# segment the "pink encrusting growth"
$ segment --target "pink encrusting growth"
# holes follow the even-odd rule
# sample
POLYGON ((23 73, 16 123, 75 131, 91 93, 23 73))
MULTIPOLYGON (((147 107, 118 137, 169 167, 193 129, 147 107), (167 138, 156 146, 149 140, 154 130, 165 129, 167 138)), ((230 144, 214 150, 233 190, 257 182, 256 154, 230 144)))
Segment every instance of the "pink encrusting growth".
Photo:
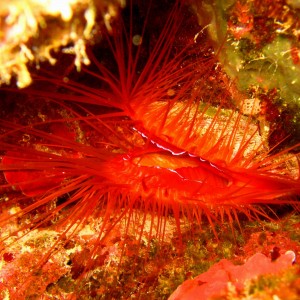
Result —
MULTIPOLYGON (((291 204, 298 207, 295 197, 300 191, 299 167, 296 155, 288 153, 296 147, 276 153, 275 149, 268 149, 267 141, 261 137, 258 124, 232 107, 243 99, 233 99, 234 82, 228 87, 215 56, 205 39, 188 39, 178 44, 178 36, 185 34, 183 19, 188 12, 180 1, 176 1, 160 33, 145 50, 144 39, 139 47, 132 44, 134 24, 123 24, 121 17, 113 27, 113 32, 103 36, 111 52, 109 58, 103 62, 93 59, 96 70, 84 70, 93 80, 93 87, 70 80, 61 80, 57 77, 36 78, 37 82, 43 81, 56 88, 48 91, 32 87, 26 91, 29 98, 28 105, 39 105, 42 100, 55 107, 43 121, 29 117, 26 124, 1 120, 2 131, 0 142, 3 158, 0 167, 7 181, 2 187, 20 189, 25 196, 35 199, 13 215, 5 214, 0 219, 1 225, 13 218, 32 213, 55 199, 65 198, 60 203, 38 214, 26 228, 38 228, 56 217, 55 225, 59 228, 66 224, 65 235, 73 233, 87 222, 90 215, 94 214, 103 218, 103 224, 99 233, 99 243, 122 218, 133 219, 135 209, 162 219, 170 214, 174 214, 180 234, 180 217, 187 217, 190 222, 199 222, 205 214, 212 227, 219 218, 228 218, 231 223, 238 218, 237 213, 242 212, 250 218, 269 215, 258 204, 291 204), (218 84, 222 87, 217 91, 212 89, 218 84), (31 137, 23 143, 24 135, 31 137)), ((147 30, 147 25, 153 13, 150 7, 140 34, 142 39, 147 30)), ((158 234, 164 235, 164 227, 160 224, 154 224, 154 217, 152 227, 159 227, 158 234)), ((139 233, 143 232, 144 218, 139 223, 142 228, 139 233)), ((198 26, 193 36, 201 30, 198 26)))

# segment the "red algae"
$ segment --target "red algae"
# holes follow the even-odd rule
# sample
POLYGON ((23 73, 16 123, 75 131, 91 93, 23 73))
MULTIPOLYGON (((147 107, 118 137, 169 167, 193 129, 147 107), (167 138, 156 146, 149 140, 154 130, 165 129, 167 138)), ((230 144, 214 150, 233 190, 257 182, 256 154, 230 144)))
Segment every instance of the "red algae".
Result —
MULTIPOLYGON (((2 110, 0 145, 2 159, 0 167, 7 182, 0 187, 18 195, 4 202, 0 224, 8 230, 2 234, 3 251, 9 261, 8 249, 18 242, 24 241, 32 232, 47 229, 57 233, 56 238, 50 239, 49 244, 35 247, 41 259, 32 261, 28 277, 15 284, 19 290, 8 290, 13 298, 20 299, 26 295, 26 289, 35 279, 34 275, 39 269, 48 274, 49 263, 60 264, 57 272, 35 294, 44 294, 50 281, 56 281, 68 272, 73 280, 82 281, 95 266, 103 266, 105 261, 120 262, 132 253, 128 247, 136 245, 125 238, 134 232, 137 248, 146 239, 155 238, 163 242, 168 234, 168 224, 173 217, 179 242, 177 248, 183 249, 183 220, 200 227, 203 222, 208 224, 217 238, 216 226, 228 221, 233 231, 234 222, 239 222, 240 213, 250 219, 269 218, 269 206, 289 204, 298 209, 297 195, 300 190, 299 168, 296 150, 299 144, 282 150, 279 141, 270 147, 261 125, 252 110, 247 114, 239 110, 247 100, 221 69, 220 64, 204 29, 197 25, 197 20, 184 2, 176 1, 172 6, 154 1, 150 6, 140 3, 129 4, 112 26, 112 31, 104 34, 102 43, 89 52, 94 64, 76 79, 72 79, 73 74, 56 75, 48 70, 35 77, 35 85, 23 91, 16 91, 20 99, 7 98, 6 107, 2 110), (55 261, 55 255, 66 251, 82 230, 93 224, 97 220, 92 239, 85 240, 83 232, 71 257, 72 267, 55 261), (157 27, 158 19, 156 11, 163 11, 165 22, 157 27)), ((79 295, 85 287, 83 283, 74 293, 79 295)), ((91 293, 101 293, 100 287, 91 293)))
POLYGON ((262 253, 258 253, 249 258, 243 265, 235 265, 225 259, 212 266, 207 272, 202 274, 191 280, 185 282, 170 296, 169 300, 178 300, 201 299, 205 300, 224 296, 225 291, 233 290, 238 294, 237 290, 242 290, 248 281, 262 275, 269 274, 277 274, 285 270, 292 265, 295 260, 295 254, 293 251, 289 251, 273 262, 262 253))

